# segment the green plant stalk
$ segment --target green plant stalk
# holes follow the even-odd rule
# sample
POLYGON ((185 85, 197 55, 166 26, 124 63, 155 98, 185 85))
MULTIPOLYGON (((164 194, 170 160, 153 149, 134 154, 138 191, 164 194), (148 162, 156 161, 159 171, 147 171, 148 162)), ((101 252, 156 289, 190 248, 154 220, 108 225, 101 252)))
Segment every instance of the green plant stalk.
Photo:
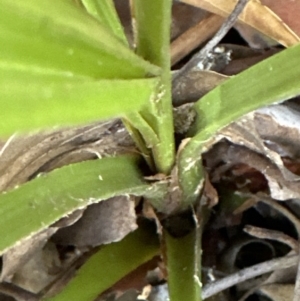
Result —
MULTIPOLYGON (((82 2, 88 12, 92 15, 108 28, 128 46, 129 46, 128 42, 126 37, 121 23, 117 14, 114 4, 112 0, 82 0, 82 2)), ((135 112, 130 114, 127 118, 122 118, 122 121, 127 130, 133 138, 138 148, 142 153, 149 167, 153 170, 155 170, 155 168, 152 156, 150 150, 146 145, 143 137, 148 137, 154 140, 150 143, 156 144, 158 138, 149 125, 144 121, 142 117, 139 113, 135 112), (140 121, 139 128, 143 132, 143 136, 132 124, 138 124, 140 121), (129 118, 131 122, 127 119, 129 118), (156 142, 152 142, 155 140, 156 142)), ((136 95, 140 95, 139 94, 136 90, 136 95)))
POLYGON ((138 267, 153 258, 154 256, 159 254, 159 242, 155 231, 151 231, 139 228, 138 230, 125 237, 122 241, 104 246, 85 263, 78 271, 76 276, 66 285, 61 293, 54 297, 43 299, 45 301, 64 301, 69 300, 92 301, 100 294, 109 288, 119 280, 138 267))
POLYGON ((118 157, 112 157, 72 164, 53 171, 24 184, 18 188, 7 192, 0 195, 0 254, 2 254, 11 247, 24 239, 29 238, 36 233, 45 229, 58 220, 76 210, 112 197, 125 194, 142 195, 147 192, 150 187, 144 180, 138 165, 141 158, 134 156, 122 156, 118 157))
POLYGON ((164 229, 164 236, 166 247, 166 253, 168 277, 168 283, 170 298, 171 301, 201 301, 201 248, 201 240, 200 229, 196 228, 192 232, 185 236, 180 238, 174 238, 164 229))
POLYGON ((110 29, 113 34, 117 37, 128 47, 128 43, 121 23, 118 17, 114 4, 112 0, 81 0, 87 11, 98 20, 108 28, 110 29))
POLYGON ((140 126, 139 129, 140 133, 142 137, 147 137, 147 139, 145 141, 145 145, 147 149, 150 149, 154 147, 159 143, 159 141, 158 137, 152 127, 151 128, 148 121, 143 118, 142 114, 135 112, 133 112, 126 115, 126 116, 133 124, 137 124, 140 126))
POLYGON ((205 143, 209 142, 218 131, 244 115, 258 108, 275 103, 278 103, 290 98, 294 97, 300 94, 300 68, 295 67, 299 63, 300 51, 300 44, 285 50, 263 61, 228 80, 201 98, 194 106, 197 113, 197 119, 194 127, 190 134, 194 135, 180 153, 178 166, 179 174, 179 181, 183 194, 183 198, 182 209, 187 208, 196 201, 201 189, 201 181, 203 178, 203 174, 201 158, 201 153, 205 151, 205 143))
MULTIPOLYGON (((152 152, 157 171, 162 173, 169 174, 174 163, 175 159, 175 146, 174 141, 171 90, 170 57, 169 45, 170 41, 171 8, 172 0, 155 0, 151 1, 143 0, 134 0, 134 14, 135 26, 134 31, 136 35, 137 54, 141 56, 147 61, 162 68, 161 82, 157 89, 156 97, 151 100, 140 112, 144 120, 148 122, 158 137, 159 142, 152 147, 152 152)), ((142 132, 140 129, 140 124, 132 122, 132 125, 142 132)), ((144 139, 148 145, 150 145, 152 141, 147 142, 149 138, 144 136, 144 139)))
POLYGON ((145 160, 152 171, 155 172, 156 168, 153 157, 151 151, 152 146, 157 145, 159 142, 158 138, 156 134, 147 121, 143 118, 141 114, 136 111, 128 114, 122 118, 122 122, 133 139, 136 145, 142 154, 145 160), (138 124, 138 129, 133 126, 138 124), (143 139, 147 136, 147 140, 143 139))
POLYGON ((129 120, 124 117, 122 119, 123 124, 133 139, 135 143, 135 144, 141 153, 150 169, 154 171, 155 169, 154 161, 149 148, 146 147, 146 144, 144 139, 140 132, 135 128, 129 120))

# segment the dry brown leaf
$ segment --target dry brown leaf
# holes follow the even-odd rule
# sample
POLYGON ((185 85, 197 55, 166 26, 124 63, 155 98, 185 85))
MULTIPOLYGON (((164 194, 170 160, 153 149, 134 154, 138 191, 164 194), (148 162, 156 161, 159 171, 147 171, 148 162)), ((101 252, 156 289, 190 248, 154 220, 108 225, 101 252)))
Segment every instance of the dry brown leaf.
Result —
MULTIPOLYGON (((224 165, 213 172, 213 180, 218 182, 224 177, 231 180, 235 184, 237 188, 244 190, 249 187, 246 191, 257 192, 266 189, 263 179, 259 177, 259 174, 263 175, 267 181, 267 182, 271 197, 275 199, 284 201, 293 198, 300 198, 300 188, 298 182, 286 180, 277 166, 267 158, 244 147, 231 145, 227 150, 222 152, 222 158, 224 165), (239 170, 238 168, 241 163, 249 169, 239 170), (229 177, 228 172, 232 173, 229 177)), ((213 155, 208 153, 207 157, 213 155)), ((218 148, 215 152, 219 153, 218 148)), ((208 168, 213 168, 208 165, 208 168)))
MULTIPOLYGON (((259 154, 262 154, 265 158, 269 158, 277 167, 281 172, 286 180, 291 181, 298 181, 300 178, 296 175, 289 171, 285 166, 282 159, 282 153, 275 149, 276 142, 277 141, 271 138, 267 139, 263 136, 263 131, 268 131, 268 129, 274 127, 273 123, 276 123, 276 120, 269 120, 269 123, 260 123, 256 117, 263 113, 264 108, 255 112, 248 114, 224 129, 218 134, 219 138, 225 138, 235 144, 243 146, 259 154)), ((284 105, 283 108, 280 104, 278 107, 274 106, 271 110, 283 110, 284 105)), ((293 141, 288 141, 291 143, 293 141)))
POLYGON ((39 292, 56 279, 57 275, 61 270, 61 264, 56 246, 52 243, 47 243, 43 249, 39 249, 35 252, 33 257, 22 266, 14 275, 11 282, 18 286, 23 288, 28 291, 35 293, 39 292))
MULTIPOLYGON (((288 284, 294 283, 296 278, 298 266, 296 265, 295 265, 288 268, 283 269, 274 271, 268 278, 265 282, 264 284, 271 284, 275 283, 288 284)), ((293 251, 288 254, 289 255, 295 254, 293 252, 293 251)))
POLYGON ((195 101, 199 99, 204 95, 223 82, 230 77, 218 73, 213 71, 205 70, 192 70, 182 77, 182 78, 178 84, 173 86, 172 93, 172 99, 173 103, 177 106, 186 103, 195 101))
POLYGON ((203 196, 205 196, 208 207, 209 208, 211 208, 218 204, 219 200, 218 192, 217 191, 213 186, 211 183, 207 173, 205 173, 205 179, 203 191, 203 196))
POLYGON ((246 41, 251 48, 256 49, 264 49, 273 48, 278 45, 278 42, 272 39, 259 31, 248 25, 243 23, 236 23, 234 27, 239 33, 242 38, 246 41))
POLYGON ((94 247, 103 244, 119 241, 132 231, 134 231, 137 227, 135 209, 135 203, 133 197, 121 196, 112 198, 100 203, 91 205, 86 209, 81 218, 73 225, 61 229, 53 236, 53 240, 57 243, 63 245, 74 245, 80 247, 94 247))
POLYGON ((293 159, 298 159, 299 155, 298 148, 298 143, 300 136, 300 111, 283 104, 281 105, 267 107, 248 114, 236 122, 225 128, 216 135, 205 147, 212 150, 205 155, 205 159, 207 167, 213 170, 213 181, 219 181, 222 177, 230 172, 231 178, 239 187, 243 182, 244 187, 252 187, 252 190, 259 191, 264 187, 263 178, 259 178, 259 172, 267 181, 268 186, 272 198, 279 200, 286 200, 296 198, 300 198, 300 192, 299 183, 300 177, 287 169, 281 157, 288 156, 293 159), (223 139, 225 139, 231 143, 220 143, 211 149, 211 145, 223 139), (216 170, 216 166, 221 163, 219 166, 216 170))
POLYGON ((58 167, 69 164, 95 158, 104 155, 118 152, 128 152, 133 145, 130 138, 120 121, 114 120, 108 122, 96 123, 86 126, 75 127, 62 129, 45 133, 38 133, 24 137, 12 136, 1 149, 0 154, 0 191, 7 190, 23 183, 38 175, 39 173, 46 172, 58 167))
MULTIPOLYGON (((171 36, 171 40, 175 39, 185 32, 190 28, 194 26, 209 15, 209 13, 196 7, 191 6, 184 3, 178 2, 173 2, 172 9, 172 17, 171 36)), ((125 0, 120 0, 123 1, 125 0)))
MULTIPOLYGON (((269 0, 261 0, 262 4, 269 8, 280 17, 285 24, 287 24, 299 37, 300 31, 299 13, 300 11, 300 2, 292 0, 275 0, 277 1, 269 0)), ((235 27, 239 32, 242 37, 246 40, 251 47, 256 48, 265 48, 273 46, 276 42, 251 27, 244 24, 237 24, 235 27)))
POLYGON ((162 235, 162 226, 157 213, 155 210, 155 209, 148 200, 144 200, 143 202, 142 215, 146 218, 155 222, 157 234, 160 236, 162 235))
POLYGON ((281 284, 277 283, 275 284, 270 284, 262 286, 259 291, 264 295, 271 299, 273 301, 289 301, 293 300, 294 292, 294 285, 292 284, 281 284))
POLYGON ((261 0, 262 4, 267 6, 279 16, 296 34, 300 35, 300 21, 299 17, 300 9, 300 1, 290 0, 261 0))
MULTIPOLYGON (((277 41, 281 44, 288 47, 297 44, 300 40, 296 33, 291 30, 275 13, 266 6, 262 5, 258 0, 250 0, 244 10, 239 17, 239 21, 248 25, 258 30, 269 37, 277 41)), ((230 14, 238 0, 180 0, 183 2, 191 5, 196 6, 221 16, 226 17, 230 14)))
POLYGON ((281 104, 283 105, 270 106, 259 110, 254 114, 256 128, 258 133, 268 147, 268 148, 273 150, 283 157, 289 157, 295 159, 299 159, 300 157, 299 149, 300 131, 300 111, 298 107, 287 104, 281 104))
MULTIPOLYGON (((221 184, 231 189, 240 191, 246 193, 268 192, 269 188, 266 178, 267 175, 261 173, 263 172, 270 162, 264 158, 256 155, 254 152, 241 148, 232 146, 222 151, 222 156, 218 155, 224 144, 220 143, 214 148, 212 152, 208 152, 208 155, 204 157, 205 161, 209 161, 206 165, 207 169, 211 170, 210 175, 213 184, 221 184), (207 158, 214 155, 221 157, 221 160, 208 160, 207 158)), ((271 171, 268 171, 268 176, 274 178, 277 182, 281 180, 280 175, 276 174, 277 169, 273 167, 271 171)), ((271 188, 275 189, 280 186, 281 182, 274 187, 271 188)), ((288 193, 285 189, 284 193, 288 193)))
MULTIPOLYGON (((240 265, 248 266, 260 263, 269 260, 274 259, 276 252, 272 244, 267 241, 246 237, 241 237, 240 235, 238 239, 231 238, 229 247, 225 250, 220 259, 220 264, 218 267, 221 271, 228 275, 238 271, 241 269, 240 265)), ((245 291, 263 283, 267 275, 262 275, 262 276, 247 280, 247 281, 239 283, 236 287, 238 291, 245 291)))
POLYGON ((241 258, 238 257, 243 255, 245 251, 244 248, 252 248, 254 249, 258 247, 256 244, 261 245, 262 249, 266 248, 267 250, 265 254, 259 253, 261 254, 256 254, 256 259, 258 262, 262 262, 266 260, 273 259, 276 253, 274 248, 271 243, 266 241, 248 237, 239 237, 232 240, 220 259, 220 266, 222 271, 228 274, 238 271, 241 268, 237 264, 237 260, 241 258))
POLYGON ((10 249, 3 255, 2 260, 3 264, 2 265, 1 277, 1 281, 11 281, 13 275, 38 253, 39 253, 46 243, 49 238, 57 231, 57 228, 48 228, 39 233, 36 234, 14 247, 10 249))

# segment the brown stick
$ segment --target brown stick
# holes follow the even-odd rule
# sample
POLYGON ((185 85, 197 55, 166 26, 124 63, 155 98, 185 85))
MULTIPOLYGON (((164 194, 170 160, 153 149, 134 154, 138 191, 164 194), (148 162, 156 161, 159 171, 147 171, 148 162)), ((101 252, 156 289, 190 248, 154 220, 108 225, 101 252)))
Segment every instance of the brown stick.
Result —
POLYGON ((287 245, 293 250, 294 250, 297 254, 299 250, 299 246, 297 240, 279 231, 262 228, 249 225, 246 225, 243 230, 247 233, 258 238, 278 241, 287 245))
POLYGON ((181 77, 200 63, 206 60, 208 55, 212 50, 220 41, 234 24, 238 18, 238 17, 248 2, 250 0, 238 0, 237 4, 231 14, 226 18, 224 23, 212 39, 202 48, 200 52, 195 55, 186 65, 177 72, 173 79, 173 85, 176 86, 180 80, 181 77))
POLYGON ((11 283, 0 283, 0 292, 8 296, 10 296, 17 300, 18 301, 39 301, 40 299, 41 298, 37 295, 21 288, 11 283))
POLYGON ((172 67, 175 64, 207 40, 214 34, 215 34, 224 22, 224 18, 220 16, 214 14, 210 14, 209 16, 202 20, 197 24, 186 31, 171 43, 171 63, 172 67))
POLYGON ((294 266, 298 263, 298 255, 290 255, 292 256, 287 256, 275 259, 261 263, 239 271, 226 277, 206 285, 203 289, 202 296, 203 300, 208 298, 224 290, 237 284, 260 275, 271 272, 277 270, 288 268, 294 266))
MULTIPOLYGON (((300 299, 300 262, 298 257, 298 266, 296 279, 295 283, 294 294, 293 301, 299 301, 300 299)), ((298 256, 299 258, 299 255, 298 256)))

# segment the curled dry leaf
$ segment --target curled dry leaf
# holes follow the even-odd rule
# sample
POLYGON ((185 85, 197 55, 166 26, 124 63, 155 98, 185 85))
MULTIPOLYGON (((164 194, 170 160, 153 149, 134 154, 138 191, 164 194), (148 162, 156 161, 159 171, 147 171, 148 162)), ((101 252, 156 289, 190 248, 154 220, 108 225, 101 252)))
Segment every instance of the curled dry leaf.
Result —
POLYGON ((245 266, 249 266, 249 260, 251 264, 255 264, 269 260, 274 258, 276 253, 274 248, 271 243, 262 240, 246 237, 242 237, 244 238, 233 239, 230 245, 225 251, 220 260, 221 264, 221 270, 227 274, 235 272, 239 270, 240 268, 239 264, 243 264, 245 266), (261 250, 261 252, 250 252, 254 250, 261 250), (255 260, 257 262, 251 262, 255 260))
MULTIPOLYGON (((239 17, 239 21, 249 25, 254 28, 258 30, 269 37, 277 41, 281 44, 285 46, 291 46, 296 44, 299 42, 299 38, 277 15, 271 10, 267 7, 261 4, 260 1, 254 0, 250 0, 244 10, 239 17)), ((228 16, 233 9, 238 0, 215 0, 211 1, 205 0, 180 0, 183 2, 191 5, 196 6, 216 14, 224 17, 228 16)))
MULTIPOLYGON (((298 15, 300 10, 300 2, 292 0, 279 0, 275 1, 271 0, 261 0, 261 3, 273 11, 276 15, 280 17, 284 23, 288 25, 299 37, 300 34, 300 24, 298 15)), ((266 46, 270 46, 274 44, 274 40, 271 40, 267 37, 261 34, 249 26, 240 24, 236 27, 245 40, 248 42, 251 47, 265 48, 266 46)))
MULTIPOLYGON (((253 192, 264 191, 269 188, 271 196, 275 199, 282 200, 286 200, 292 198, 300 197, 300 189, 298 183, 286 180, 276 165, 267 158, 260 155, 243 147, 237 146, 229 146, 226 151, 223 152, 222 157, 224 163, 220 168, 215 169, 215 166, 207 165, 207 167, 214 170, 212 174, 212 182, 219 182, 224 176, 228 179, 231 178, 230 182, 235 183, 237 189, 253 192), (264 180, 264 176, 267 182, 267 187, 264 180), (259 177, 261 173, 263 177, 259 177)), ((216 153, 220 153, 220 149, 216 148, 216 153)))
POLYGON ((79 221, 72 225, 61 229, 53 236, 53 240, 57 243, 63 245, 72 245, 84 248, 87 247, 94 247, 100 245, 118 241, 137 228, 135 210, 135 203, 133 197, 123 196, 119 196, 97 204, 90 205, 85 211, 79 221))
MULTIPOLYGON (((90 125, 56 130, 49 132, 38 133, 22 137, 15 135, 2 145, 0 156, 0 191, 10 189, 27 181, 37 176, 41 173, 47 172, 59 167, 73 163, 97 158, 102 156, 134 151, 133 142, 119 120, 114 120, 109 122, 95 123, 90 125)), ((49 252, 44 247, 47 241, 59 228, 68 226, 74 223, 81 217, 83 210, 79 210, 69 216, 62 219, 50 228, 40 233, 35 234, 8 251, 3 256, 3 264, 1 275, 1 281, 10 281, 31 291, 38 292, 52 281, 56 275, 49 273, 49 264, 44 260, 49 261, 52 255, 55 256, 55 252, 49 252)), ((106 215, 111 218, 116 227, 117 222, 126 224, 117 235, 126 235, 124 228, 127 226, 127 233, 136 228, 135 220, 134 203, 132 202, 122 201, 119 207, 122 211, 118 220, 118 216, 106 215), (127 225, 123 218, 127 214, 130 219, 127 225)), ((112 240, 118 239, 115 236, 112 240)), ((105 228, 110 229, 105 224, 105 228)))
POLYGON ((277 152, 280 156, 285 157, 289 157, 295 159, 300 159, 299 149, 300 129, 300 111, 298 107, 288 103, 286 104, 272 106, 260 109, 255 114, 255 123, 258 133, 268 147, 268 148, 272 149, 277 152))
MULTIPOLYGON (((215 170, 213 174, 214 179, 220 179, 229 169, 233 177, 237 180, 238 178, 242 179, 246 172, 252 171, 253 172, 258 171, 267 181, 268 186, 272 198, 279 200, 286 200, 300 197, 299 180, 299 176, 287 169, 283 161, 282 157, 287 156, 297 160, 297 151, 300 132, 299 116, 300 112, 286 105, 278 105, 261 109, 247 115, 236 122, 225 128, 214 138, 214 142, 219 141, 224 138, 232 144, 222 143, 215 147, 212 153, 205 155, 205 159, 207 163, 207 167, 212 170, 218 164, 223 161, 222 166, 215 170), (218 154, 222 153, 222 158, 218 154)), ((259 177, 257 173, 250 181, 257 181, 259 177)), ((254 190, 258 191, 265 186, 260 179, 262 186, 254 190)), ((250 183, 244 183, 246 187, 250 183)), ((247 176, 243 179, 247 181, 247 176)), ((207 145, 208 150, 211 147, 207 145)))
POLYGON ((63 129, 45 133, 39 133, 24 137, 12 136, 2 148, 0 159, 0 191, 10 189, 27 181, 41 173, 46 172, 58 167, 69 164, 99 157, 105 155, 126 152, 131 152, 133 144, 128 134, 119 120, 112 120, 114 121, 96 123, 86 126, 63 129))

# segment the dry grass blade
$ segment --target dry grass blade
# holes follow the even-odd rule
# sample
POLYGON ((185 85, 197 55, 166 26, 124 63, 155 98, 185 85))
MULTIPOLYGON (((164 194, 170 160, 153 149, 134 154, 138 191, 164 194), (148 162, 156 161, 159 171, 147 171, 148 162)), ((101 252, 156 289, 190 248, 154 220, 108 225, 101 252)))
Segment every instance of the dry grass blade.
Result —
MULTIPOLYGON (((256 29, 285 46, 291 46, 296 44, 299 42, 299 38, 277 15, 267 7, 261 4, 259 1, 251 0, 248 4, 243 12, 239 17, 239 21, 240 21, 256 29)), ((180 0, 183 2, 191 5, 196 6, 216 14, 220 15, 224 17, 228 16, 237 2, 237 0, 215 0, 211 1, 205 0, 180 0)))

